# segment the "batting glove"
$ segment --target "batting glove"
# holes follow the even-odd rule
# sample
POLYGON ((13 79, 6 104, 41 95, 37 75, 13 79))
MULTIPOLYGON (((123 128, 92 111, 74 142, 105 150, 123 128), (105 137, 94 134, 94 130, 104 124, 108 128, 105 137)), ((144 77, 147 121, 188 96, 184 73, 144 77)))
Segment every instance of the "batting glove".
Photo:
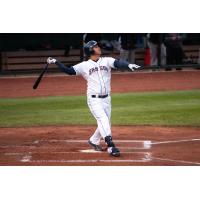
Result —
POLYGON ((47 63, 50 64, 55 64, 57 60, 54 58, 49 57, 47 60, 47 63))
POLYGON ((140 69, 138 68, 142 67, 135 64, 129 64, 128 67, 133 71, 136 69, 140 69))

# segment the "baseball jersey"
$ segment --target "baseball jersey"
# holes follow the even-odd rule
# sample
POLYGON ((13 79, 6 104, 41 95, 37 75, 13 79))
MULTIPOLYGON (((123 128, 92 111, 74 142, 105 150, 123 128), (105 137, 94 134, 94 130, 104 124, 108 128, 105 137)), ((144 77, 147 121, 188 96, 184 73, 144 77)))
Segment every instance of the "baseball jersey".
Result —
POLYGON ((96 61, 96 62, 90 59, 88 61, 84 61, 78 64, 73 66, 74 70, 75 70, 77 75, 82 75, 84 79, 88 80, 87 81, 87 94, 90 95, 101 95, 110 94, 111 89, 110 85, 111 77, 111 68, 115 68, 114 65, 114 63, 115 59, 110 57, 100 57, 98 61, 96 61))

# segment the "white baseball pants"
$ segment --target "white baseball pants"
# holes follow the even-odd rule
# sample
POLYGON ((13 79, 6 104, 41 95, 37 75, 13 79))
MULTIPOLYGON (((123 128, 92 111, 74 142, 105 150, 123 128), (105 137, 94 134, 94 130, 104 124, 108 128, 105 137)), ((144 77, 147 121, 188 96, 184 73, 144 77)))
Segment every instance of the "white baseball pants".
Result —
POLYGON ((92 114, 95 118, 97 120, 97 124, 98 126, 94 133, 90 138, 90 141, 95 144, 99 146, 101 138, 103 138, 103 139, 107 136, 111 136, 111 125, 110 121, 111 115, 111 97, 109 96, 105 98, 93 98, 90 96, 88 96, 87 100, 88 106, 92 114))

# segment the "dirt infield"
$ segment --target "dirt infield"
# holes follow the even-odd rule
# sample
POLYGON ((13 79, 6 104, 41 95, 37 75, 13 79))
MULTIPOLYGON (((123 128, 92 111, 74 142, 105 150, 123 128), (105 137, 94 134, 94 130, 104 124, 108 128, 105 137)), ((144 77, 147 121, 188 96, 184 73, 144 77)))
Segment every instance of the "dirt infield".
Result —
POLYGON ((113 131, 116 143, 121 151, 121 156, 117 158, 110 157, 105 151, 100 153, 92 151, 87 142, 87 140, 91 133, 95 130, 95 126, 61 126, 63 127, 47 126, 49 127, 21 128, 0 128, 0 165, 100 165, 112 165, 116 166, 137 165, 141 166, 146 165, 182 165, 200 165, 200 143, 199 128, 188 128, 184 127, 176 128, 143 126, 117 126, 113 127, 113 131))
MULTIPOLYGON (((115 158, 108 156, 107 152, 103 152, 99 153, 92 151, 87 142, 89 137, 96 128, 93 126, 62 126, 60 127, 52 126, 46 127, 8 128, 0 128, 0 165, 81 165, 138 165, 200 165, 200 128, 194 127, 165 127, 143 126, 114 126, 112 129, 115 141, 122 153, 121 157, 115 158)), ((112 93, 131 92, 180 90, 200 89, 200 71, 183 71, 177 72, 133 73, 113 74, 112 79, 112 93)), ((31 90, 36 77, 14 77, 0 78, 0 98, 26 97, 76 95, 85 94, 86 86, 85 82, 81 77, 59 76, 46 76, 37 90, 31 90)))

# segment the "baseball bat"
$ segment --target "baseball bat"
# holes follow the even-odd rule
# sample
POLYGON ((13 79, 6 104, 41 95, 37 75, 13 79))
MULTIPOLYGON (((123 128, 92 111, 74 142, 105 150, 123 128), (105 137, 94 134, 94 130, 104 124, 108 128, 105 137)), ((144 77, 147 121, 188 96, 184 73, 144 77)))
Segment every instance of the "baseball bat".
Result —
POLYGON ((38 86, 41 81, 42 78, 44 74, 47 70, 48 66, 48 64, 46 64, 46 65, 43 71, 42 71, 40 75, 35 82, 33 86, 33 89, 37 89, 38 86))

